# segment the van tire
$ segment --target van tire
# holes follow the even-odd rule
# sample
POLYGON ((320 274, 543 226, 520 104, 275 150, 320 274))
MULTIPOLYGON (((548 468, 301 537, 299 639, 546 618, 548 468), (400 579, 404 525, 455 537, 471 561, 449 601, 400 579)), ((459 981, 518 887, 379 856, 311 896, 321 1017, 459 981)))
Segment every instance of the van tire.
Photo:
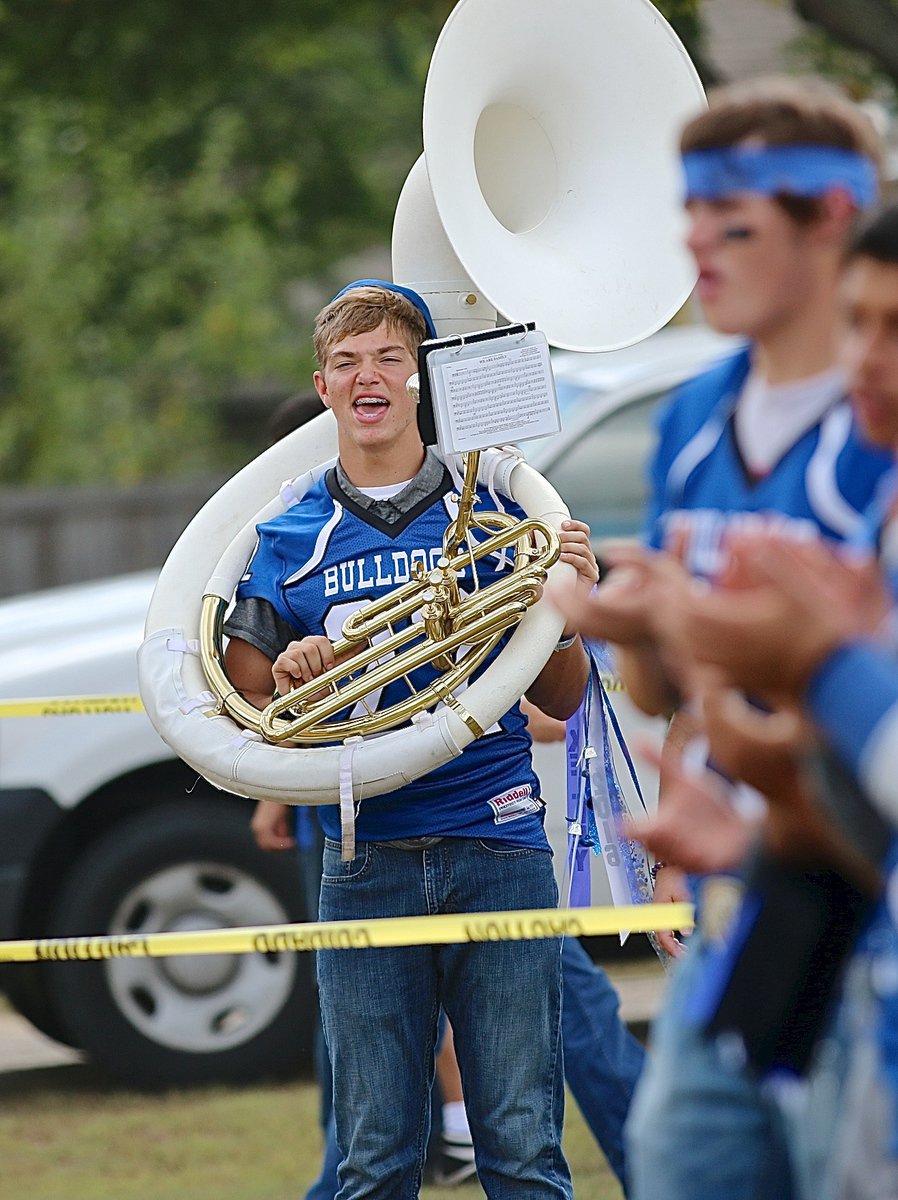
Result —
MULTIPOLYGON (((281 955, 221 955, 49 963, 49 985, 54 1008, 69 1038, 111 1075, 132 1087, 147 1088, 245 1082, 292 1076, 309 1064, 316 1012, 310 955, 288 953, 281 955)), ((92 844, 70 872, 60 891, 52 918, 52 936, 69 937, 131 933, 139 936, 159 930, 273 924, 303 920, 298 858, 292 852, 268 853, 257 849, 248 827, 253 805, 239 800, 192 798, 180 803, 160 805, 114 825, 92 844)))

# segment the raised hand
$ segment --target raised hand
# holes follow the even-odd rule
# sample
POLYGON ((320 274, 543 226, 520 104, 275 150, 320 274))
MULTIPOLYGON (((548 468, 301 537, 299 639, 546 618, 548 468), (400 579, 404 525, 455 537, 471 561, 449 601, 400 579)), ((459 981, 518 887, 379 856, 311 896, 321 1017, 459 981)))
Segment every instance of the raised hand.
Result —
POLYGON ((730 544, 730 562, 719 586, 712 589, 683 589, 671 594, 662 612, 659 631, 664 643, 681 657, 716 667, 726 682, 777 701, 798 699, 813 671, 836 646, 858 637, 872 637, 880 633, 891 609, 889 592, 874 560, 836 551, 820 541, 799 542, 771 534, 735 537, 730 544))
POLYGON ((324 673, 335 665, 336 661, 332 644, 326 636, 311 636, 289 643, 272 665, 272 673, 278 693, 283 696, 324 673))

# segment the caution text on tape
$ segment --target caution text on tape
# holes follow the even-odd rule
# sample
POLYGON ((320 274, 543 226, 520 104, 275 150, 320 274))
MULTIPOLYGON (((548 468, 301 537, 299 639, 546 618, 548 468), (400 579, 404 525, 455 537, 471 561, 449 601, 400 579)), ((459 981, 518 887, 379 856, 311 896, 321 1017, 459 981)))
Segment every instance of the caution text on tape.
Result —
POLYGON ((85 696, 55 697, 0 700, 0 718, 120 713, 126 713, 143 711, 143 704, 139 695, 93 695, 85 696))
MULTIPOLYGON (((79 696, 47 697, 0 700, 0 718, 42 717, 72 715, 96 715, 140 712, 145 710, 140 695, 83 695, 79 696)), ((602 674, 602 683, 606 690, 616 692, 624 690, 621 681, 611 674, 602 674)))
POLYGON ((113 935, 0 942, 0 962, 85 961, 132 957, 164 957, 197 954, 235 954, 409 946, 414 945, 485 942, 692 928, 693 910, 690 904, 666 903, 633 906, 529 910, 374 919, 369 921, 341 921, 211 930, 164 932, 142 935, 113 935))

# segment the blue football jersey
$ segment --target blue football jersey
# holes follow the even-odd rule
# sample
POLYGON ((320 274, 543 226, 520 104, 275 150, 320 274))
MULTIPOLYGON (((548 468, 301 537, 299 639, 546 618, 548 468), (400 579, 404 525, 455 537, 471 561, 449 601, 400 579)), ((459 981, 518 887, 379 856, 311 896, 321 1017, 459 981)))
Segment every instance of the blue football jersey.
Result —
POLYGON ((885 575, 896 605, 898 607, 898 529, 894 515, 898 488, 898 469, 893 465, 892 469, 880 479, 872 499, 865 512, 861 527, 849 544, 857 550, 876 556, 885 575))
MULTIPOLYGON (((323 635, 337 641, 347 616, 412 579, 417 565, 429 570, 441 555, 443 537, 458 508, 450 497, 452 483, 447 471, 439 487, 396 521, 386 522, 358 504, 342 488, 333 468, 287 512, 258 527, 259 542, 237 592, 238 600, 253 597, 267 600, 299 636, 323 635)), ((515 846, 548 848, 543 826, 544 807, 532 765, 526 721, 517 703, 496 725, 449 763, 390 794, 363 799, 356 822, 357 839, 377 841, 428 835, 460 836, 502 840, 515 846)), ((482 588, 512 568, 511 552, 485 556, 477 562, 477 580, 482 588)), ((401 680, 365 697, 368 708, 386 707, 409 694, 401 680)), ((322 806, 318 810, 326 836, 340 840, 339 808, 322 806)), ((416 688, 424 686, 439 673, 427 665, 411 675, 416 688)), ((478 510, 495 510, 496 506, 488 491, 480 488, 478 510)), ((464 591, 473 586, 470 566, 458 581, 464 591)), ((474 676, 488 668, 510 633, 474 676)), ((524 514, 509 502, 505 510, 518 517, 524 514)))
POLYGON ((727 531, 766 528, 803 538, 822 535, 838 542, 855 537, 880 477, 892 465, 890 456, 861 442, 847 399, 836 404, 785 452, 777 464, 764 476, 752 476, 741 457, 735 435, 734 410, 750 367, 750 351, 745 348, 675 391, 659 419, 659 444, 650 468, 650 504, 648 516, 648 539, 655 548, 677 546, 693 573, 714 578, 721 564, 721 543, 727 531))

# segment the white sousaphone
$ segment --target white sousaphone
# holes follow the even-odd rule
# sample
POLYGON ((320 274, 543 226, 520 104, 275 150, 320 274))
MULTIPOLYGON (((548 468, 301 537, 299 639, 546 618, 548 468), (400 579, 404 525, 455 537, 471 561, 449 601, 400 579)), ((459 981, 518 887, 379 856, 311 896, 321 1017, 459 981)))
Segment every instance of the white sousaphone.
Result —
MULTIPOLYGON (((483 330, 498 319, 533 320, 553 345, 580 350, 612 349, 634 343, 664 325, 688 297, 694 275, 682 246, 677 135, 682 123, 705 103, 699 77, 674 33, 649 0, 460 0, 443 28, 432 58, 423 101, 424 156, 413 166, 397 205, 393 234, 393 278, 425 296, 440 336, 483 330)), ((298 692, 259 714, 231 688, 221 662, 221 621, 255 545, 255 526, 295 504, 337 457, 336 425, 327 412, 268 449, 221 488, 196 516, 168 556, 151 601, 138 665, 145 708, 158 732, 178 755, 218 788, 250 797, 299 804, 335 803, 348 778, 354 800, 391 791, 450 760, 513 705, 544 666, 561 631, 561 619, 548 604, 536 601, 540 568, 513 602, 517 614, 487 636, 487 651, 513 623, 518 626, 494 662, 458 696, 465 675, 460 669, 398 727, 368 737, 364 719, 340 728, 340 744, 325 744, 327 725, 291 721, 282 710, 310 708, 298 692)), ((479 477, 520 505, 532 521, 531 541, 549 547, 568 511, 552 487, 513 453, 485 451, 479 477)), ((429 661, 457 663, 477 640, 455 627, 454 612, 441 623, 455 638, 429 646, 429 661)), ((423 611, 434 589, 426 593, 395 598, 401 615, 423 611)), ((556 563, 549 576, 572 570, 556 563)))

